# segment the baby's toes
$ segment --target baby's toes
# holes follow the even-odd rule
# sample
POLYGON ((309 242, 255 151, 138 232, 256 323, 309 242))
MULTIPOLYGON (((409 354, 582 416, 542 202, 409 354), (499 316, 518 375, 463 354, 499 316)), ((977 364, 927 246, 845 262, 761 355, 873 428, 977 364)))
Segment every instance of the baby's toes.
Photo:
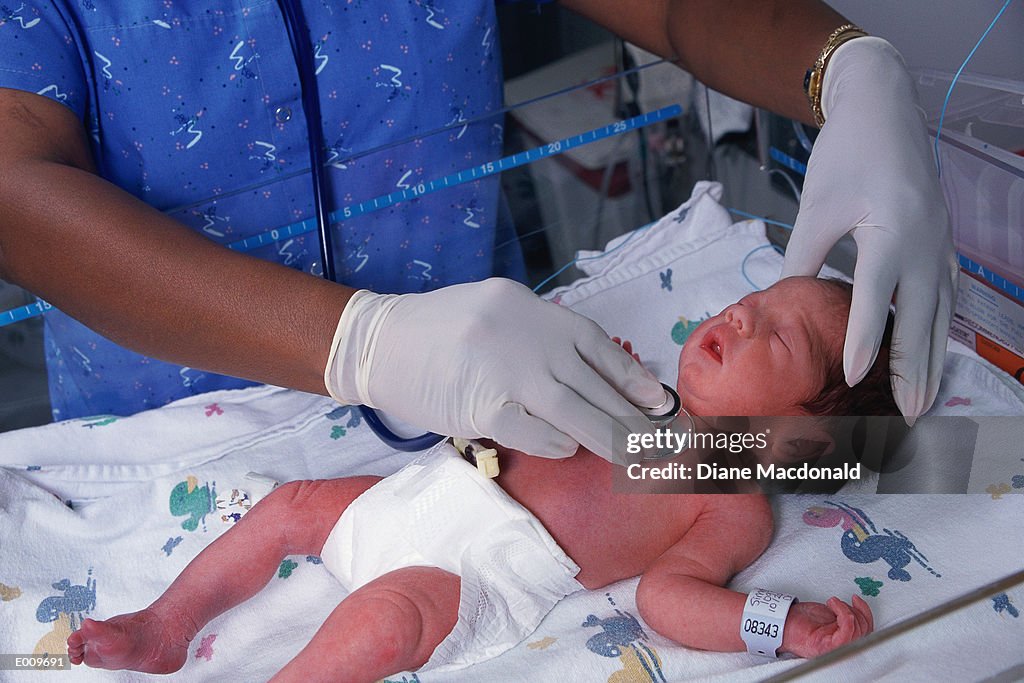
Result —
POLYGON ((78 631, 75 631, 67 638, 68 654, 70 662, 77 665, 82 663, 84 650, 84 639, 78 631))

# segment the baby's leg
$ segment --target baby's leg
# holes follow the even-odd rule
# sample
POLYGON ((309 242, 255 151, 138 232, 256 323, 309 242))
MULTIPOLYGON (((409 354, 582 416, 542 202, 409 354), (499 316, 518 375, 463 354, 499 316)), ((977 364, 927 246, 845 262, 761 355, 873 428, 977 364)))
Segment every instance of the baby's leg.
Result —
POLYGON ((358 589, 341 602, 302 651, 273 679, 276 683, 320 681, 373 682, 398 672, 417 668, 426 663, 435 648, 453 629, 457 620, 460 595, 460 577, 440 569, 429 567, 406 567, 386 574, 358 589))
POLYGON ((151 673, 168 673, 179 670, 186 660, 188 644, 203 627, 217 616, 253 596, 272 579, 285 556, 295 554, 319 554, 330 532, 346 507, 363 492, 380 479, 374 476, 341 479, 289 482, 277 488, 192 560, 167 590, 149 607, 139 612, 117 616, 105 621, 84 620, 82 627, 68 638, 69 654, 72 663, 110 669, 129 669, 151 673))

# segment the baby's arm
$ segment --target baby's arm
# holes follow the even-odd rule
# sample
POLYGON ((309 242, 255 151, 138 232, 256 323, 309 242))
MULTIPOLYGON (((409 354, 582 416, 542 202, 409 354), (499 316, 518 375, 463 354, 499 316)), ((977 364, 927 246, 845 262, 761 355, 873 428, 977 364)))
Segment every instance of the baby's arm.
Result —
MULTIPOLYGON (((745 651, 746 647, 739 634, 746 595, 722 587, 738 572, 753 562, 770 543, 772 532, 772 513, 767 499, 760 495, 719 495, 706 497, 704 508, 682 538, 645 571, 637 591, 637 604, 643 620, 661 634, 688 647, 716 651, 745 651)), ((790 652, 802 657, 816 656, 869 633, 873 627, 871 611, 863 600, 854 596, 852 608, 837 598, 830 599, 826 604, 799 601, 793 605, 786 621, 781 652, 790 652)))

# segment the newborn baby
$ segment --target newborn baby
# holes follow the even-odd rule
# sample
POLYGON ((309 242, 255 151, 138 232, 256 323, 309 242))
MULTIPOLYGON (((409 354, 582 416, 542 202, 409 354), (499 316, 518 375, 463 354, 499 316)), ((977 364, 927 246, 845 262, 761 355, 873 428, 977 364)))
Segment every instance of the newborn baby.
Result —
MULTIPOLYGON (((559 599, 579 589, 597 589, 640 574, 636 602, 643 621, 661 634, 688 647, 719 651, 746 651, 739 632, 747 596, 724 587, 734 575, 752 563, 769 545, 773 529, 771 506, 763 495, 697 495, 625 494, 612 489, 615 466, 583 449, 570 459, 550 460, 500 448, 501 475, 490 481, 446 446, 422 456, 394 476, 289 482, 277 488, 193 560, 160 598, 144 610, 99 621, 88 619, 67 639, 72 663, 166 674, 184 666, 189 644, 210 620, 254 595, 270 581, 287 555, 321 555, 325 565, 350 591, 304 648, 273 680, 374 681, 404 670, 450 670, 498 655, 530 634, 559 599)), ((680 353, 677 389, 687 410, 696 415, 898 414, 888 387, 888 355, 883 350, 865 381, 852 390, 843 382, 842 349, 850 301, 848 285, 811 278, 790 278, 743 299, 697 327, 680 353)), ((811 658, 871 632, 874 622, 868 605, 855 595, 850 605, 833 596, 825 604, 801 600, 791 605, 779 651, 811 658)))

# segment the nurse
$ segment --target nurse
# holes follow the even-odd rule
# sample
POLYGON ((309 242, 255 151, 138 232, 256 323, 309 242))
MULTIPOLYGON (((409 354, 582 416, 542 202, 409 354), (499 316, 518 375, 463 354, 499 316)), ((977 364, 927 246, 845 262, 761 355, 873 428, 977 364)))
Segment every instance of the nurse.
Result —
MULTIPOLYGON (((311 216, 307 139, 298 77, 279 3, 174 0, 158 3, 29 0, 0 16, 0 277, 30 290, 60 309, 47 315, 46 348, 54 418, 137 412, 194 393, 265 382, 374 406, 437 433, 493 438, 510 447, 555 457, 568 456, 579 442, 605 457, 645 420, 633 405, 654 405, 663 399, 662 387, 589 320, 537 298, 521 285, 522 264, 499 208, 495 178, 424 197, 335 226, 339 285, 319 279, 316 238, 283 239, 246 256, 224 245, 311 216)), ((910 420, 933 402, 941 372, 955 276, 950 226, 913 87, 899 54, 885 41, 865 36, 824 4, 809 0, 637 1, 624 13, 614 0, 564 0, 564 4, 655 53, 670 56, 716 90, 822 128, 810 161, 800 214, 787 256, 786 274, 814 274, 834 241, 852 232, 859 254, 844 365, 848 382, 857 383, 874 359, 894 290, 897 308, 893 369, 897 401, 910 420)), ((494 6, 489 0, 324 3, 301 2, 312 46, 328 160, 339 159, 501 108, 502 96, 494 6)), ((436 135, 334 166, 328 193, 333 208, 403 186, 500 156, 500 126, 474 126, 462 137, 436 135)))

